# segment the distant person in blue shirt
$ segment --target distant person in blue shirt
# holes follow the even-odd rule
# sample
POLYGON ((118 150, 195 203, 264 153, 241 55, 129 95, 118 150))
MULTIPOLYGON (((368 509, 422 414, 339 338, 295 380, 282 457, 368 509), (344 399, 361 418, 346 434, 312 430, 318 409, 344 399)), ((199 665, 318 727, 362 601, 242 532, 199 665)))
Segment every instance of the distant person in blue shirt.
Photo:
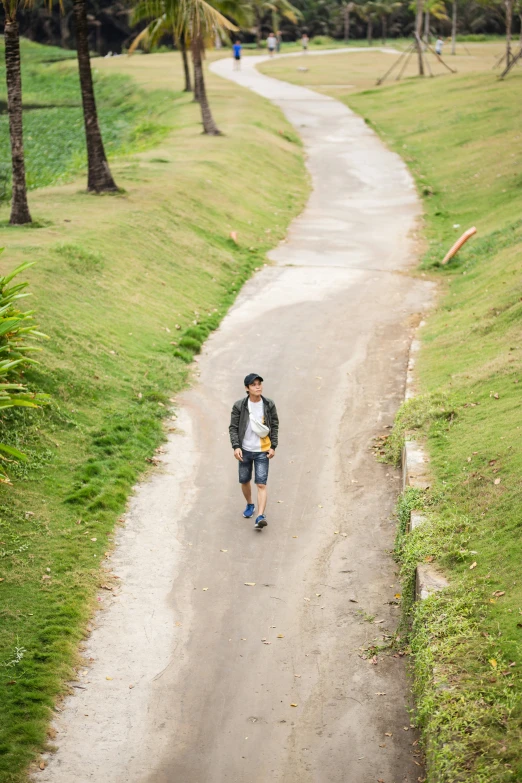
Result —
POLYGON ((237 39, 232 48, 233 50, 234 66, 234 70, 240 70, 241 58, 242 46, 240 41, 237 39))

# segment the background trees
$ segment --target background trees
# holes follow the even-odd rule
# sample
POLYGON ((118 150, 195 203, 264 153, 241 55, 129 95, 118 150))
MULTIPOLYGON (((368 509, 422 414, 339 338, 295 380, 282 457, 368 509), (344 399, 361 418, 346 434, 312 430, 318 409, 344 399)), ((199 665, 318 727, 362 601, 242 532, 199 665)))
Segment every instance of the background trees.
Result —
MULTIPOLYGON (((356 13, 356 5, 365 6, 364 0, 283 0, 224 0, 213 4, 223 15, 240 25, 244 42, 254 42, 263 37, 278 23, 286 40, 296 40, 304 30, 310 36, 325 35, 340 39, 363 38, 367 36, 367 22, 356 13), (236 8, 232 13, 226 6, 232 4, 236 8), (242 6, 242 20, 236 16, 242 6)), ((132 6, 137 0, 86 0, 89 50, 102 56, 110 52, 119 53, 128 49, 135 37, 136 32, 132 20, 132 6)), ((452 30, 452 19, 455 11, 455 34, 504 34, 506 27, 504 0, 445 0, 448 19, 432 21, 433 31, 450 37, 452 30)), ((50 11, 42 0, 36 0, 34 6, 21 5, 18 14, 21 34, 40 42, 71 48, 74 42, 74 19, 73 0, 63 0, 63 14, 59 13, 58 3, 50 11)), ((414 14, 409 8, 410 0, 405 0, 384 19, 378 14, 373 21, 381 34, 384 20, 385 36, 410 36, 414 28, 414 14)), ((513 13, 513 34, 518 38, 521 22, 519 15, 514 6, 513 13)))

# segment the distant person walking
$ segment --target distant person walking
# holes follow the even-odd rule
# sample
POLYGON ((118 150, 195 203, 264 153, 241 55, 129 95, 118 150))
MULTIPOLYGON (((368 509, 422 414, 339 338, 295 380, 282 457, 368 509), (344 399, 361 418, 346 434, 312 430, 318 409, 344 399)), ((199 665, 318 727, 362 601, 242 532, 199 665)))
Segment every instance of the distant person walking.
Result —
POLYGON ((302 36, 301 41, 302 47, 304 52, 306 53, 308 49, 309 42, 309 38, 307 34, 305 32, 302 36))
POLYGON ((271 32, 267 38, 267 46, 269 53, 270 57, 273 57, 277 47, 277 39, 273 32, 271 32))
POLYGON ((239 463, 239 481, 247 504, 242 516, 252 519, 256 506, 252 501, 251 479, 254 468, 257 491, 258 514, 255 520, 255 529, 261 529, 267 525, 265 513, 267 498, 266 488, 269 468, 269 460, 274 457, 278 441, 279 420, 276 407, 273 401, 263 396, 263 378, 255 373, 250 373, 244 379, 246 396, 234 403, 231 413, 229 431, 231 444, 234 451, 234 456, 239 463))
POLYGON ((438 36, 438 37, 436 41, 435 48, 436 54, 440 57, 442 54, 443 44, 444 46, 444 41, 441 36, 438 36))
POLYGON ((276 52, 280 54, 282 44, 283 36, 282 38, 282 33, 279 29, 276 34, 276 41, 277 39, 276 48, 276 52))
POLYGON ((234 66, 234 70, 240 70, 241 64, 242 45, 240 41, 237 39, 232 48, 233 52, 234 66))

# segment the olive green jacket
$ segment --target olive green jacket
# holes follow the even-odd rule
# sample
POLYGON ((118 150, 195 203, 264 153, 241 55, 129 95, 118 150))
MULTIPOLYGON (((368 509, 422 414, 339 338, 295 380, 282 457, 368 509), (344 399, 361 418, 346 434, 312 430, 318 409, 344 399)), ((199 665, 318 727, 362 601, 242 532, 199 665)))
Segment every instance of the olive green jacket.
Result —
MULTIPOLYGON (((232 409, 229 431, 232 449, 241 448, 249 419, 248 400, 248 394, 245 397, 235 402, 232 409)), ((264 424, 269 427, 269 435, 271 443, 271 448, 276 449, 278 444, 279 421, 275 403, 270 399, 262 396, 264 407, 264 424)))

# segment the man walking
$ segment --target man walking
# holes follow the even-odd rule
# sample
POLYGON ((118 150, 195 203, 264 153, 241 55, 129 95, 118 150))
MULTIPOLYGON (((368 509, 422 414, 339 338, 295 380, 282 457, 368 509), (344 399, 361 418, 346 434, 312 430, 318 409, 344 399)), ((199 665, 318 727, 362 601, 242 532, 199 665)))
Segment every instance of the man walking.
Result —
POLYGON ((243 514, 244 518, 252 518, 256 507, 252 502, 251 480, 253 467, 255 472, 255 482, 257 486, 258 515, 255 521, 255 529, 261 529, 267 525, 265 513, 267 498, 266 486, 268 477, 269 462, 274 456, 278 441, 279 418, 273 401, 263 396, 263 378, 254 372, 245 377, 246 397, 235 402, 232 409, 229 430, 230 438, 235 457, 239 463, 239 480, 247 505, 243 514))
POLYGON ((236 40, 232 48, 233 52, 234 64, 234 70, 240 70, 241 62, 242 46, 240 41, 236 40))

